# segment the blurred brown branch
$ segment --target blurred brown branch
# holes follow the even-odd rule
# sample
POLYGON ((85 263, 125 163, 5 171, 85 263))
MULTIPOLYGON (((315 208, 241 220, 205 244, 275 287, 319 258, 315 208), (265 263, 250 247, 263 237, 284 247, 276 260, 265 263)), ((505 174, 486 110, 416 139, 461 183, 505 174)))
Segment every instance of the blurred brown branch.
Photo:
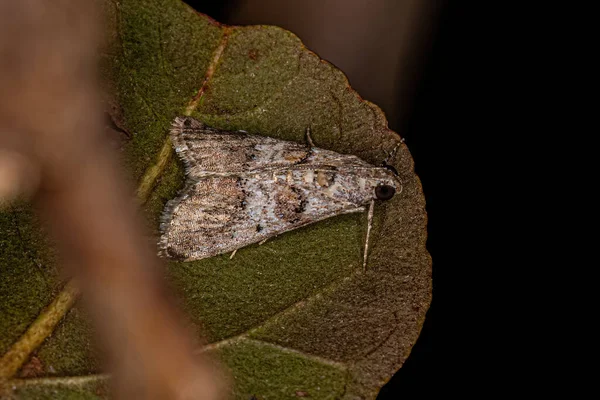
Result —
POLYGON ((115 377, 115 386, 118 398, 172 399, 218 399, 222 390, 222 381, 207 359, 192 356, 192 336, 182 326, 182 318, 170 300, 159 274, 160 264, 145 241, 141 223, 138 219, 131 188, 127 187, 101 128, 102 115, 96 79, 96 53, 99 41, 98 11, 92 1, 61 0, 52 2, 40 0, 0 1, 0 160, 0 201, 8 201, 17 194, 29 193, 56 240, 67 275, 75 277, 93 318, 100 341, 106 350, 107 365, 115 377))

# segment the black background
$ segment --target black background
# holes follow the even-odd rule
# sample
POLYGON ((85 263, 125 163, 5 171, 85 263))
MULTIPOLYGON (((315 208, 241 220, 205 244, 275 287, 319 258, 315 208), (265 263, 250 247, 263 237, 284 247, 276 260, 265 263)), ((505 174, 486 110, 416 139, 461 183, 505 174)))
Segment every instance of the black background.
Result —
MULTIPOLYGON (((451 206, 456 202, 452 189, 459 162, 454 160, 464 151, 464 143, 460 143, 461 133, 465 133, 470 107, 477 99, 470 98, 471 89, 478 84, 472 80, 472 60, 477 57, 477 49, 468 45, 476 33, 469 32, 470 16, 454 2, 440 3, 440 9, 429 45, 423 53, 423 58, 410 111, 401 124, 390 124, 391 128, 401 134, 410 150, 415 162, 415 170, 422 183, 426 199, 428 218, 428 238, 427 247, 433 259, 433 299, 420 336, 405 364, 381 390, 378 400, 419 397, 441 393, 447 394, 460 392, 461 380, 455 377, 465 371, 460 359, 460 350, 451 338, 451 332, 458 329, 449 322, 449 318, 442 319, 440 309, 445 302, 445 294, 450 291, 451 278, 459 267, 455 250, 449 243, 462 233, 456 231, 456 225, 450 222, 455 213, 451 206)), ((187 0, 188 5, 220 22, 227 23, 237 4, 236 0, 209 3, 195 0, 187 0)), ((391 116, 390 121, 400 120, 391 116)))

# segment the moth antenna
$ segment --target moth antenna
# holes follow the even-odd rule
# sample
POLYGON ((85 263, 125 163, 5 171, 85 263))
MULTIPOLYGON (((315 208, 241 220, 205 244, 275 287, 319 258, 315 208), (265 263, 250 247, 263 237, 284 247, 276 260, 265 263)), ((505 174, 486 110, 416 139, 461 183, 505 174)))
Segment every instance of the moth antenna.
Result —
POLYGON ((237 249, 235 249, 231 254, 229 258, 230 260, 233 259, 237 251, 237 249))
POLYGON ((374 200, 371 200, 368 213, 368 217, 367 231, 364 249, 364 254, 363 269, 366 273, 366 268, 368 255, 368 251, 370 234, 372 226, 373 217, 374 211, 374 200))
POLYGON ((402 144, 406 141, 404 140, 406 139, 402 138, 401 139, 398 143, 390 153, 388 153, 388 155, 384 160, 382 164, 385 166, 386 165, 387 165, 389 160, 395 156, 397 152, 401 145, 402 144))
POLYGON ((315 147, 313 140, 312 142, 311 134, 311 130, 309 125, 306 129, 306 139, 308 143, 308 144, 311 148, 315 147))

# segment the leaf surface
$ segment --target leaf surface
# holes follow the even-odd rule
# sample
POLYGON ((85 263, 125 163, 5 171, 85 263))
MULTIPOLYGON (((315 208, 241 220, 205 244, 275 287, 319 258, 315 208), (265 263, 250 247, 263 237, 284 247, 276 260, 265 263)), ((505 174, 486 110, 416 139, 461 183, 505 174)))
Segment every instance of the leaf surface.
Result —
MULTIPOLYGON (((191 324, 212 344, 205 350, 217 353, 234 376, 234 398, 278 399, 309 395, 311 399, 374 399, 379 389, 404 362, 418 336, 431 297, 431 261, 426 249, 426 214, 422 190, 407 148, 403 143, 390 163, 397 169, 404 184, 403 192, 388 202, 377 205, 367 272, 362 271, 362 255, 367 222, 365 213, 335 217, 239 250, 231 261, 228 254, 190 263, 167 262, 166 276, 176 290, 191 324)), ((119 125, 132 136, 123 146, 123 160, 130 179, 137 182, 150 229, 157 235, 158 220, 165 203, 180 191, 184 180, 182 164, 173 154, 166 136, 171 122, 176 115, 189 114, 216 128, 236 130, 303 142, 305 129, 310 126, 316 146, 358 156, 373 164, 380 164, 400 142, 400 136, 389 130, 383 112, 353 91, 343 73, 305 48, 294 34, 272 26, 227 27, 217 23, 177 0, 105 0, 102 4, 106 15, 109 44, 102 55, 102 70, 110 100, 119 110, 119 125)), ((5 353, 59 292, 62 285, 53 255, 28 206, 19 204, 0 215, 0 352, 5 353)), ((35 353, 37 377, 14 380, 18 398, 43 398, 94 399, 107 397, 107 378, 99 369, 92 340, 92 327, 79 306, 75 305, 35 353)))

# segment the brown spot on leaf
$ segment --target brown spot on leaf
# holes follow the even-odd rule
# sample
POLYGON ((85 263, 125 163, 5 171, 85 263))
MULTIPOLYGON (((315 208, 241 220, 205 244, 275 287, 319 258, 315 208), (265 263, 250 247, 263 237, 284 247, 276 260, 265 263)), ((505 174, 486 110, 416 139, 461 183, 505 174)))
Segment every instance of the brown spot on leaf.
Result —
POLYGON ((40 359, 34 355, 30 359, 28 363, 23 366, 19 375, 20 378, 34 378, 42 375, 45 371, 42 363, 40 359))
POLYGON ((255 60, 257 59, 259 54, 258 50, 253 48, 248 51, 248 55, 250 59, 255 60))
POLYGON ((309 392, 301 391, 296 391, 295 394, 298 397, 308 397, 311 396, 307 393, 309 392))

